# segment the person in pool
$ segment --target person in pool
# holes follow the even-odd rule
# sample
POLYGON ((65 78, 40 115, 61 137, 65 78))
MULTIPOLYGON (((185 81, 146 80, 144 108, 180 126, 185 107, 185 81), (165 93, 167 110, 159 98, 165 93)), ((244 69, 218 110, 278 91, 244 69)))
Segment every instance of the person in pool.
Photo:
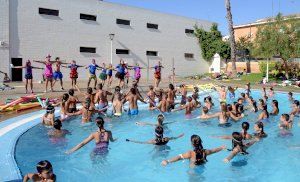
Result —
POLYGON ((269 113, 267 109, 267 107, 265 104, 264 108, 260 114, 259 113, 258 121, 267 121, 269 117, 269 113))
POLYGON ((260 110, 264 110, 264 109, 266 106, 266 104, 264 100, 263 99, 259 99, 258 109, 260 110))
POLYGON ((163 114, 159 114, 157 117, 157 122, 156 124, 148 122, 136 122, 136 125, 144 126, 148 125, 149 126, 163 126, 173 123, 177 122, 176 121, 170 122, 164 122, 165 118, 163 114))
POLYGON ((159 102, 157 106, 158 110, 163 113, 170 111, 168 109, 169 107, 167 99, 167 94, 163 92, 162 95, 162 100, 160 101, 159 102))
POLYGON ((73 116, 82 115, 82 123, 83 123, 91 122, 91 119, 94 113, 97 113, 95 112, 102 114, 100 113, 104 113, 100 110, 95 110, 94 104, 93 106, 91 103, 91 99, 90 98, 86 98, 84 104, 83 102, 83 106, 79 111, 72 113, 68 113, 69 116, 73 116))
POLYGON ((35 69, 44 69, 42 68, 31 66, 31 61, 29 60, 27 60, 25 66, 15 66, 11 68, 20 69, 25 69, 25 77, 26 81, 25 84, 26 95, 28 92, 28 85, 30 85, 30 89, 32 94, 33 92, 33 81, 32 70, 35 69))
MULTIPOLYGON (((248 133, 248 132, 250 125, 248 122, 243 122, 242 125, 242 131, 240 133, 243 139, 244 140, 248 140, 252 138, 252 135, 248 133)), ((227 139, 232 139, 232 136, 213 136, 214 138, 227 139)))
POLYGON ((115 99, 112 105, 113 107, 113 112, 114 116, 119 117, 122 115, 123 107, 122 96, 120 93, 117 97, 117 99, 115 99))
POLYGON ((173 84, 169 84, 169 88, 167 92, 167 96, 168 108, 169 111, 173 109, 174 109, 176 104, 175 105, 176 94, 177 90, 175 88, 173 84))
POLYGON ((214 106, 214 102, 213 104, 211 96, 208 96, 204 98, 204 104, 209 110, 214 106))
POLYGON ((226 149, 226 146, 222 146, 214 149, 204 149, 201 138, 197 135, 192 135, 191 138, 191 143, 193 147, 193 150, 191 150, 183 154, 181 154, 173 158, 167 160, 163 160, 161 163, 161 165, 165 166, 171 163, 176 162, 180 160, 189 159, 190 161, 190 167, 192 167, 202 165, 206 163, 207 161, 206 157, 209 155, 219 152, 226 149))
POLYGON ((290 92, 288 94, 288 100, 292 102, 294 101, 293 94, 294 93, 290 92))
POLYGON ((130 94, 125 98, 124 103, 129 102, 129 109, 128 114, 131 115, 138 115, 138 103, 137 105, 138 100, 139 100, 144 103, 146 104, 148 102, 146 102, 136 93, 136 89, 132 88, 130 90, 131 94, 130 94))
POLYGON ((270 87, 269 90, 269 94, 268 92, 269 97, 273 97, 275 93, 273 87, 270 87))
POLYGON ((169 141, 174 140, 175 140, 184 136, 184 134, 180 134, 179 136, 175 137, 163 137, 164 130, 162 126, 157 126, 155 129, 155 137, 157 138, 153 139, 152 139, 148 141, 142 142, 144 141, 137 141, 129 139, 126 139, 127 142, 131 142, 141 144, 149 144, 162 146, 160 145, 166 145, 169 141))
MULTIPOLYGON (((112 95, 112 93, 103 89, 103 86, 105 86, 101 83, 97 85, 98 90, 96 92, 94 99, 94 103, 98 103, 98 105, 97 109, 103 109, 108 107, 108 101, 107 97, 108 95, 112 95)), ((106 111, 105 109, 104 112, 106 111)))
POLYGON ((88 88, 92 79, 94 80, 94 89, 96 89, 97 81, 96 72, 97 68, 100 68, 96 63, 95 59, 92 59, 92 63, 88 66, 84 68, 89 69, 89 78, 87 86, 88 88))
POLYGON ((290 130, 292 128, 293 124, 294 117, 292 114, 291 116, 288 114, 282 114, 280 118, 280 122, 279 127, 281 129, 290 130))
POLYGON ((60 129, 62 128, 62 124, 61 120, 57 119, 54 122, 53 127, 54 129, 49 131, 48 134, 50 137, 55 138, 61 138, 66 137, 64 136, 70 133, 69 131, 65 129, 60 129))
POLYGON ((180 108, 174 109, 171 111, 173 112, 185 109, 185 114, 186 116, 190 116, 192 113, 194 106, 192 102, 192 97, 189 96, 187 99, 188 100, 188 104, 187 102, 184 106, 180 106, 180 108))
POLYGON ((112 133, 111 131, 105 129, 104 126, 104 119, 101 117, 97 117, 95 121, 97 126, 98 126, 98 131, 94 132, 80 143, 70 150, 66 152, 66 154, 70 154, 78 150, 93 140, 95 141, 96 145, 96 146, 93 152, 96 154, 102 154, 107 152, 109 144, 109 141, 114 142, 118 139, 116 139, 113 138, 112 133))
POLYGON ((35 182, 40 182, 38 181, 45 182, 55 182, 56 180, 56 176, 53 172, 53 170, 52 166, 50 162, 46 160, 42 161, 41 161, 36 165, 37 173, 29 173, 24 176, 23 181, 23 182, 27 182, 27 181, 31 180, 35 182))
POLYGON ((251 146, 259 140, 256 137, 255 140, 249 141, 251 142, 245 143, 243 141, 243 136, 238 132, 233 132, 232 135, 232 147, 230 155, 226 157, 223 161, 226 163, 230 162, 237 154, 242 154, 244 155, 249 153, 246 150, 251 146))
POLYGON ((48 126, 53 126, 55 118, 55 113, 54 115, 55 109, 52 105, 48 105, 46 109, 46 112, 42 119, 42 121, 43 125, 48 126))
POLYGON ((66 94, 63 94, 62 100, 60 104, 61 108, 60 113, 60 117, 61 121, 63 121, 67 119, 68 117, 68 106, 69 106, 68 102, 69 98, 69 94, 65 93, 66 94))
POLYGON ((70 113, 72 113, 77 111, 77 109, 76 105, 79 100, 78 99, 75 95, 74 97, 74 89, 69 89, 69 92, 68 90, 69 97, 67 103, 67 111, 70 113))
POLYGON ((279 113, 278 101, 276 100, 272 100, 272 106, 273 110, 271 111, 270 115, 278 115, 279 113))
POLYGON ((154 110, 156 108, 156 104, 155 100, 156 94, 154 90, 154 88, 151 84, 149 87, 149 92, 148 90, 147 96, 149 100, 149 110, 154 110))
POLYGON ((264 131, 264 126, 263 122, 259 122, 261 121, 257 122, 256 122, 254 126, 255 134, 254 132, 253 136, 259 139, 267 137, 267 135, 264 131))
POLYGON ((294 100, 292 106, 292 112, 291 110, 290 115, 292 115, 297 116, 300 112, 300 105, 299 107, 300 104, 298 100, 294 100))
POLYGON ((185 106, 187 102, 187 91, 184 84, 182 84, 178 87, 180 88, 179 92, 181 95, 181 100, 180 104, 181 106, 185 106))

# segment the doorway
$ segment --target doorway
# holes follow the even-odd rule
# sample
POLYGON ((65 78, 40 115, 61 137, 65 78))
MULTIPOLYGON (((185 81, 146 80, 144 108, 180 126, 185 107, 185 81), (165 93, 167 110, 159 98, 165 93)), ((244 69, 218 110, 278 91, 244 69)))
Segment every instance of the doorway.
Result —
MULTIPOLYGON (((21 69, 11 68, 11 75, 12 81, 22 81, 23 75, 23 69, 21 69)), ((22 58, 11 58, 11 64, 14 66, 22 66, 22 58)))

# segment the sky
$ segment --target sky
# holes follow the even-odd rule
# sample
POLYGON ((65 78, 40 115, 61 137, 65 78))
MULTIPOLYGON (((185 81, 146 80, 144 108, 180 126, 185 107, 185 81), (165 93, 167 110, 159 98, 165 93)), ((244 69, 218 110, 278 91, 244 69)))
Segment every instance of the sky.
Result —
MULTIPOLYGON (((161 12, 174 14, 198 19, 202 19, 207 20, 218 23, 219 29, 223 35, 228 35, 228 29, 226 17, 225 0, 103 0, 105 1, 128 5, 138 7, 144 8, 161 12)), ((256 21, 257 19, 261 19, 266 17, 270 17, 280 12, 284 15, 292 14, 296 13, 300 13, 300 0, 231 0, 231 3, 233 18, 234 25, 237 25, 249 23, 256 21)))

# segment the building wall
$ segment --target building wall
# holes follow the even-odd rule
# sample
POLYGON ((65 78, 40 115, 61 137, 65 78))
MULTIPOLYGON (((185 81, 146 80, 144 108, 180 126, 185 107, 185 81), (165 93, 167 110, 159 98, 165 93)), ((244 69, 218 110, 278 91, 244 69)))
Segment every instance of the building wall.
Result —
MULTIPOLYGON (((201 52, 195 36, 186 34, 185 29, 192 29, 195 24, 208 30, 212 23, 207 21, 202 21, 173 15, 165 14, 144 9, 137 8, 95 0, 10 0, 10 58, 23 58, 24 63, 27 59, 36 60, 42 60, 49 52, 54 57, 58 56, 63 60, 69 61, 73 59, 80 65, 88 65, 93 57, 99 64, 103 62, 110 63, 110 45, 109 34, 114 32, 115 36, 113 43, 113 61, 115 65, 122 58, 130 64, 139 63, 142 67, 147 67, 148 63, 150 67, 157 63, 157 60, 161 60, 164 67, 163 76, 171 74, 172 61, 173 57, 175 61, 176 74, 183 76, 206 72, 208 71, 208 64, 201 56, 201 52), (39 7, 59 10, 59 17, 52 16, 40 15, 38 12, 39 7), (86 21, 79 18, 80 13, 97 15, 97 22, 86 21), (79 47, 97 47, 97 54, 79 53, 79 47), (131 20, 131 26, 121 26, 116 24, 116 18, 126 19, 131 20), (115 48, 122 49, 130 49, 130 55, 125 55, 121 56, 115 54, 115 48), (159 51, 159 57, 150 57, 146 56, 146 51, 159 51), (146 24, 151 23, 158 24, 158 30, 147 29, 146 24), (194 53, 194 59, 190 60, 185 59, 184 53, 194 53)), ((79 79, 87 79, 87 70, 80 68, 79 75, 79 79)), ((40 79, 42 72, 41 70, 36 70, 34 76, 35 79, 40 79)), ((1 61, 1 67, 9 64, 9 60, 1 61)), ((63 73, 66 78, 69 74, 69 70, 63 69, 63 73)), ((147 72, 145 69, 142 73, 144 78, 147 72)), ((150 70, 150 76, 151 78, 154 70, 150 70)))
MULTIPOLYGON (((260 73, 259 64, 258 62, 250 62, 250 68, 249 66, 250 70, 249 69, 250 73, 260 73)), ((237 73, 238 72, 243 72, 244 69, 248 70, 247 69, 247 62, 236 62, 237 73)), ((227 69, 228 70, 232 70, 232 64, 230 61, 227 66, 228 66, 227 69)))
MULTIPOLYGON (((0 41, 3 42, 3 45, 0 45, 0 70, 6 72, 8 72, 9 69, 8 68, 9 64, 7 64, 9 61, 9 15, 8 17, 9 11, 9 0, 0 0, 0 41)), ((2 74, 0 74, 0 80, 3 80, 4 75, 2 74)))
POLYGON ((246 27, 234 28, 235 38, 236 42, 237 40, 238 42, 239 38, 244 37, 249 37, 250 35, 250 40, 253 41, 255 39, 258 28, 255 26, 248 26, 246 27))

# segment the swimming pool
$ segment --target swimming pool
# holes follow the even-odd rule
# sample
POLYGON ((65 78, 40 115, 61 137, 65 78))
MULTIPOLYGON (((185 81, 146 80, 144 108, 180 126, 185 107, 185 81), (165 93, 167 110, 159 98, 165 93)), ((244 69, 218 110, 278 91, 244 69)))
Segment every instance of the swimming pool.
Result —
MULTIPOLYGON (((165 122, 176 121, 165 128, 165 136, 177 136, 182 133, 186 133, 184 137, 168 143, 168 145, 163 147, 125 142, 126 138, 144 141, 154 138, 154 127, 146 126, 136 126, 135 121, 142 121, 155 122, 158 111, 150 112, 143 106, 141 112, 137 117, 124 116, 117 118, 108 119, 105 125, 106 129, 111 130, 117 141, 110 144, 108 154, 101 156, 94 157, 90 155, 95 145, 93 142, 71 155, 66 155, 64 152, 79 143, 97 128, 93 123, 82 125, 79 118, 63 123, 63 128, 70 131, 72 135, 67 135, 65 139, 60 141, 52 140, 47 136, 48 129, 39 124, 30 129, 19 138, 15 151, 15 159, 22 174, 35 171, 35 164, 41 160, 49 160, 52 164, 58 181, 127 181, 233 181, 296 181, 300 176, 300 149, 292 149, 292 145, 300 145, 300 129, 298 125, 299 117, 294 120, 293 136, 281 137, 278 127, 279 116, 271 116, 265 127, 268 137, 258 142, 247 151, 251 154, 244 156, 239 156, 227 165, 221 161, 230 153, 225 151, 209 156, 208 161, 205 165, 191 169, 189 167, 189 161, 182 161, 163 167, 160 164, 163 159, 169 158, 192 149, 190 142, 190 137, 193 133, 202 137, 204 148, 210 149, 225 144, 231 149, 231 141, 218 139, 211 137, 217 135, 229 135, 234 131, 240 131, 242 121, 249 121, 251 133, 258 114, 252 114, 227 128, 218 127, 218 121, 215 119, 204 122, 199 120, 187 120, 184 115, 184 111, 169 114, 165 114, 165 122)), ((280 113, 290 112, 291 108, 286 93, 278 93, 273 97, 279 101, 280 113)), ((256 99, 261 97, 260 91, 253 91, 252 96, 256 99)), ((212 93, 216 105, 214 111, 219 110, 219 105, 216 99, 216 93, 212 93)), ((193 113, 194 118, 200 114, 200 109, 193 113)), ((300 99, 300 95, 294 95, 295 99, 300 99)))

